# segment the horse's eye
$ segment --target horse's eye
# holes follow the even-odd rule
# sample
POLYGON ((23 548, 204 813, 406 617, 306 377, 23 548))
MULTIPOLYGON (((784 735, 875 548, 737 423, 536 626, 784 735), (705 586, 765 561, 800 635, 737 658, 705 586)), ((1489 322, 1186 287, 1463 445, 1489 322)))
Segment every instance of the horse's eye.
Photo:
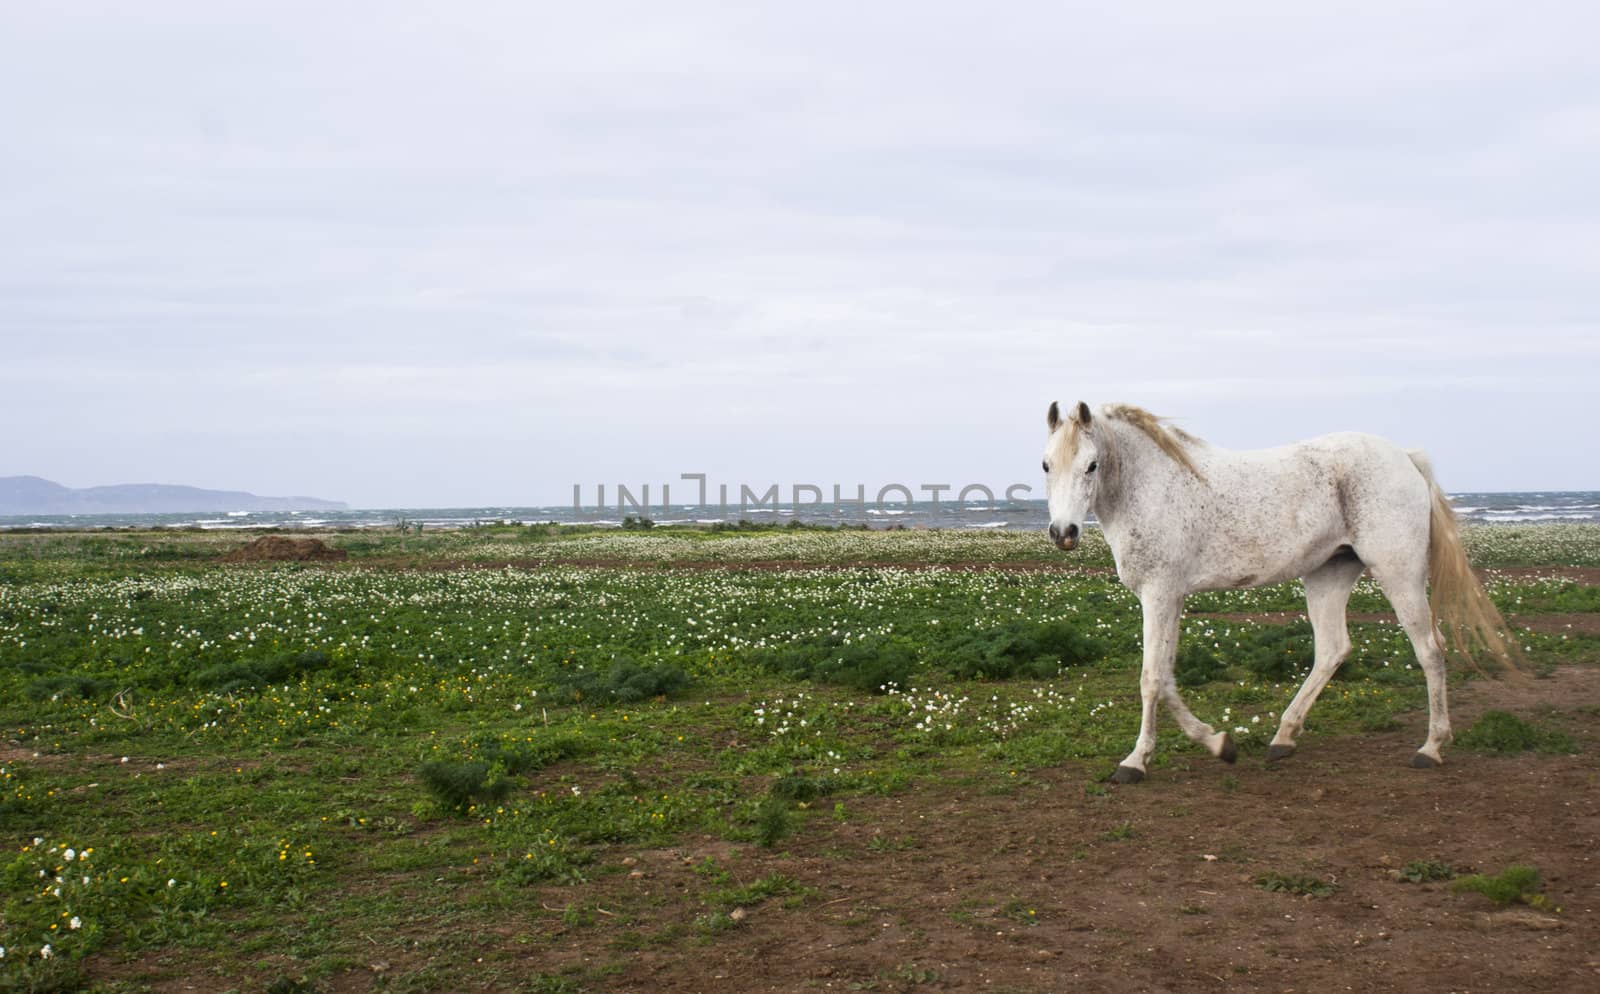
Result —
POLYGON ((1096 471, 1097 467, 1097 461, 1092 461, 1087 468, 1087 472, 1092 474, 1096 471))
POLYGON ((1042 468, 1045 473, 1049 473, 1049 467, 1048 462, 1042 462, 1042 468))

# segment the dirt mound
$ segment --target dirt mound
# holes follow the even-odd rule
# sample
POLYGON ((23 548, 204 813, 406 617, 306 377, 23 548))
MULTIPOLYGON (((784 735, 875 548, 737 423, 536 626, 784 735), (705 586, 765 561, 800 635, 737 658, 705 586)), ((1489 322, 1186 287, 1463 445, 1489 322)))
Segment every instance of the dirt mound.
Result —
POLYGON ((303 561, 339 561, 348 558, 347 550, 330 547, 317 538, 294 538, 267 534, 240 548, 233 550, 222 557, 224 562, 303 561))

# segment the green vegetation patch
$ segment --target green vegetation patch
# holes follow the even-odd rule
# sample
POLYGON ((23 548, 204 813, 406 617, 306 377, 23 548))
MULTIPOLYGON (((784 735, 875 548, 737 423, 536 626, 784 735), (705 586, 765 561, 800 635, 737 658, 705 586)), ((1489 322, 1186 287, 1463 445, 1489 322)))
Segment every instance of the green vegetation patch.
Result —
POLYGON ((1500 905, 1523 903, 1535 907, 1545 907, 1548 903, 1539 890, 1542 885, 1542 876, 1535 866, 1513 863, 1496 875, 1476 874, 1457 879, 1452 886, 1454 891, 1477 893, 1500 905))
POLYGON ((1292 875, 1275 872, 1269 872, 1256 877, 1254 881, 1255 886, 1268 892, 1285 893, 1301 896, 1322 897, 1331 896, 1338 888, 1333 882, 1306 875, 1292 875))
POLYGON ((1063 621, 1040 622, 1018 621, 967 633, 939 652, 949 676, 956 679, 1005 679, 1028 677, 1043 679, 1058 676, 1063 668, 1087 663, 1105 656, 1106 648, 1101 641, 1085 635, 1073 624, 1063 621))
POLYGON ((583 704, 631 704, 655 698, 665 698, 688 688, 693 681, 679 666, 664 664, 642 665, 624 658, 601 670, 586 669, 566 673, 555 682, 554 689, 555 698, 583 704))
MULTIPOLYGON (((344 565, 217 565, 237 538, 206 533, 0 534, 0 798, 0 940, 13 986, 71 989, 105 962, 161 959, 201 974, 226 965, 240 990, 261 990, 286 976, 332 986, 347 964, 382 955, 395 966, 392 989, 456 989, 484 975, 465 933, 499 934, 509 908, 560 915, 559 929, 626 927, 631 908, 598 901, 589 883, 621 873, 624 854, 691 852, 707 844, 777 844, 847 820, 861 825, 862 853, 915 849, 914 838, 874 823, 875 799, 929 783, 971 783, 974 797, 1041 789, 1031 772, 1047 767, 1079 782, 1124 755, 1139 727, 1140 604, 1110 573, 1062 567, 1110 564, 1101 543, 1064 558, 1036 535, 744 528, 596 530, 505 526, 326 536, 352 555, 344 565), (1008 570, 922 568, 928 563, 1020 562, 1008 570), (403 951, 373 952, 369 936, 404 935, 403 951), (611 560, 651 564, 627 568, 584 565, 611 560)), ((1309 660, 1308 629, 1190 615, 1183 624, 1185 700, 1244 749, 1264 747, 1309 660)), ((1357 731, 1423 706, 1423 683, 1395 626, 1356 625, 1351 659, 1311 716, 1315 735, 1357 731)), ((1295 603, 1302 592, 1287 585, 1206 595, 1208 610, 1248 614, 1295 603)), ((774 879, 705 909, 727 924, 744 901, 800 898, 802 891, 774 879)), ((1516 577, 1494 583, 1496 601, 1532 594, 1576 606, 1584 595, 1516 577)), ((1157 764, 1203 756, 1169 721, 1160 726, 1157 764)), ((1105 844, 1137 845, 1131 825, 1107 810, 1105 844)), ((1282 876, 1263 888, 1315 894, 1327 881, 1282 876)), ((1574 640, 1528 635, 1536 652, 1568 654, 1574 640)), ((1534 748, 1571 748, 1535 721, 1534 748)), ((1381 596, 1363 581, 1356 599, 1381 596)), ((549 937, 525 933, 535 952, 549 937)))
POLYGON ((917 644, 905 638, 881 637, 854 638, 831 634, 815 641, 805 641, 756 651, 748 657, 750 662, 764 671, 790 679, 838 685, 871 693, 884 693, 890 686, 905 686, 922 666, 917 644))
POLYGON ((1450 880, 1456 877, 1456 871, 1451 865, 1437 860, 1428 859, 1411 861, 1395 872, 1396 879, 1402 882, 1417 884, 1450 880))
POLYGON ((1454 744, 1463 749, 1499 755, 1506 755, 1531 751, 1545 753, 1572 753, 1578 749, 1575 740, 1565 732, 1528 721, 1509 712, 1498 710, 1486 710, 1469 729, 1455 735, 1454 744))

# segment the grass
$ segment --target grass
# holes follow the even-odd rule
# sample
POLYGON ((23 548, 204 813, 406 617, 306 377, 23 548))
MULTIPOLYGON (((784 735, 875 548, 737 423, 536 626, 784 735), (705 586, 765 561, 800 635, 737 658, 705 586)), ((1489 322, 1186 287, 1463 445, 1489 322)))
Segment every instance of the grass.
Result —
MULTIPOLYGON (((971 563, 1035 563, 1053 568, 1112 568, 1111 554, 1097 528, 1087 531, 1079 548, 1068 557, 1054 550, 1040 532, 937 530, 883 531, 764 525, 743 522, 714 527, 670 526, 624 530, 584 525, 492 524, 464 529, 358 529, 314 534, 350 554, 351 560, 447 560, 490 565, 516 561, 654 563, 677 562, 724 563, 784 561, 799 564, 915 562, 971 563)), ((20 529, 0 532, 0 584, 73 575, 119 575, 131 568, 205 566, 263 532, 190 529, 110 529, 80 532, 20 529)), ((1600 566, 1600 527, 1580 524, 1463 526, 1462 536, 1474 564, 1484 568, 1538 566, 1600 566)), ((1296 610, 1304 603, 1291 584, 1245 593, 1264 610, 1296 610)), ((1593 592, 1579 595, 1578 610, 1596 610, 1593 592)), ((1209 607, 1200 599, 1194 610, 1227 609, 1209 607)))
POLYGON ((1407 863, 1396 872, 1396 879, 1402 882, 1417 884, 1450 880, 1456 878, 1456 871, 1450 864, 1436 860, 1417 860, 1407 863))
POLYGON ((793 907, 813 893, 812 889, 803 886, 790 877, 775 873, 761 878, 747 885, 713 891, 704 898, 706 903, 716 909, 728 911, 737 908, 746 908, 759 905, 773 898, 782 897, 793 907))
POLYGON ((1497 874, 1476 874, 1456 879, 1451 888, 1459 893, 1476 893, 1499 905, 1522 903, 1537 908, 1548 907, 1548 902, 1539 891, 1542 884, 1542 876, 1535 866, 1513 863, 1497 874))
POLYGON ((1468 728, 1455 736, 1454 743, 1458 748, 1498 755, 1507 755, 1530 751, 1546 753, 1570 754, 1577 750, 1577 745, 1572 736, 1558 729, 1530 721, 1501 710, 1487 710, 1468 728))
POLYGON ((1285 893, 1298 896, 1321 897, 1331 896, 1338 888, 1335 884, 1317 877, 1270 872, 1256 876, 1254 880, 1255 886, 1268 892, 1285 893))
MULTIPOLYGON (((366 952, 363 935, 485 931, 538 888, 570 888, 575 927, 599 927, 586 889, 619 873, 625 849, 670 849, 702 837, 778 847, 819 820, 860 819, 856 799, 915 790, 922 781, 988 772, 1015 790, 1030 771, 1077 763, 1080 781, 1127 753, 1137 726, 1138 602, 1107 571, 1065 570, 1018 535, 745 530, 699 534, 663 527, 606 533, 500 528, 330 537, 381 568, 216 565, 222 542, 214 533, 0 534, 0 941, 13 987, 72 987, 92 956, 248 956, 243 989, 323 979, 366 952), (740 563, 781 558, 830 567, 743 570, 575 565, 506 570, 503 562, 567 558, 740 563), (906 569, 894 562, 1033 561, 1053 567, 1019 570, 906 569)), ((1203 719, 1231 729, 1243 750, 1265 745, 1306 661, 1302 630, 1192 616, 1185 624, 1187 700, 1203 719)), ((1361 625, 1351 660, 1312 714, 1317 733, 1358 730, 1421 704, 1421 679, 1393 626, 1361 625)), ((805 898, 799 884, 767 875, 747 884, 709 877, 702 938, 737 924, 730 912, 751 903, 805 898)), ((449 989, 475 975, 468 954, 440 944, 416 985, 449 989)), ((1298 595, 1289 586, 1206 596, 1211 609, 1248 612, 1298 595)), ((878 856, 915 852, 915 841, 898 830, 871 834, 861 848, 878 856)), ((1165 722, 1156 761, 1197 751, 1165 722)), ((1496 598, 1546 594, 1537 583, 1497 585, 1496 598)), ((1118 821, 1105 842, 1135 838, 1131 822, 1118 821)), ((1093 543, 1076 564, 1108 565, 1093 543)), ((1084 803, 1108 803, 1107 790, 1090 785, 1084 803)))

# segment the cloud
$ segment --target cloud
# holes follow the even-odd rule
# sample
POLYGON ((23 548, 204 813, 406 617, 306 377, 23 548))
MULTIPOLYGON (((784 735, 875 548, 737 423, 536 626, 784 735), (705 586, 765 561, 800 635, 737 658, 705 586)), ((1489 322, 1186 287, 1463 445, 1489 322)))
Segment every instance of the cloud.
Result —
POLYGON ((31 426, 0 468, 95 484, 135 475, 390 504, 561 501, 575 480, 660 478, 712 464, 758 479, 916 473, 997 481, 1032 463, 1039 411, 1053 397, 1142 402, 1225 444, 1276 444, 1297 433, 1364 427, 1430 446, 1446 480, 1454 456, 1473 487, 1597 486, 1562 454, 1596 416, 1599 239, 1600 73, 1589 49, 1600 15, 1570 4, 1342 5, 1324 10, 1259 3, 1091 5, 811 4, 789 8, 624 4, 572 7, 169 3, 12 11, 0 49, 0 87, 33 97, 7 108, 8 152, 0 160, 1 417, 31 426), (1486 446, 1480 412, 1497 403, 1549 428, 1540 443, 1486 446), (250 453, 251 480, 199 480, 218 448, 250 453), (350 458, 309 467, 295 455, 316 438, 353 448, 350 458), (138 438, 124 459, 86 440, 138 438), (437 471, 412 472, 422 442, 437 471))

